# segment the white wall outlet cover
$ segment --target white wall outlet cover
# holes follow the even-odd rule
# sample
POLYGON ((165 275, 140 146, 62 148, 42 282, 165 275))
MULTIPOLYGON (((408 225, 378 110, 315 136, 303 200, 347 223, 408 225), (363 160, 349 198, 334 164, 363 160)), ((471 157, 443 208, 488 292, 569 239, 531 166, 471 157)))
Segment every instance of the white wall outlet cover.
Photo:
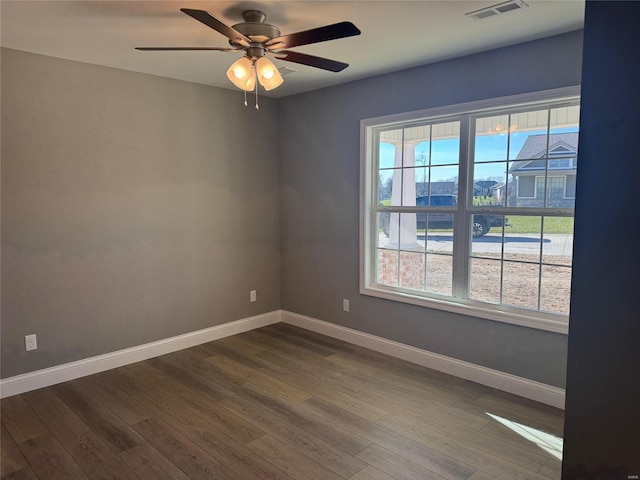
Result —
POLYGON ((348 312, 350 308, 349 301, 348 299, 343 299, 343 311, 348 312))
POLYGON ((250 302, 255 302, 257 299, 257 294, 256 290, 252 290, 251 292, 250 290, 250 302))
POLYGON ((37 339, 36 334, 32 334, 30 335, 26 335, 25 338, 25 347, 26 351, 36 350, 37 348, 37 339))

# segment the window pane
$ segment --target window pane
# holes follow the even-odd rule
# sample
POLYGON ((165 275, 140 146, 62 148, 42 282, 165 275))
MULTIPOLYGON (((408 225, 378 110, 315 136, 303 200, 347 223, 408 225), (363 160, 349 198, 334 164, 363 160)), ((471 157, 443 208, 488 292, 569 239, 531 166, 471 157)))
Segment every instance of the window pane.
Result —
POLYGON ((538 306, 538 297, 539 275, 540 267, 537 263, 535 265, 523 263, 505 261, 503 264, 503 289, 502 304, 537 310, 538 306))
POLYGON ((378 220, 378 233, 377 244, 379 248, 387 248, 398 249, 399 220, 399 213, 381 212, 377 214, 378 220), (391 222, 395 222, 393 231, 395 237, 391 237, 391 222))
POLYGON ((541 288, 540 309, 548 312, 568 315, 569 313, 571 274, 571 267, 563 267, 543 265, 541 277, 541 288))
POLYGON ((392 198, 393 180, 394 172, 397 170, 380 170, 378 178, 378 185, 379 205, 387 206, 391 205, 392 198))
POLYGON ((472 258, 471 261, 470 295, 472 299, 479 300, 499 304, 501 293, 501 262, 498 260, 489 260, 472 258))
MULTIPOLYGON (((430 169, 419 167, 415 169, 414 180, 415 178, 415 197, 424 197, 428 196, 429 184, 429 179, 430 169)), ((418 205, 420 203, 415 203, 418 205)))
POLYGON ((540 261, 541 249, 541 228, 542 218, 539 216, 508 216, 508 222, 509 226, 505 227, 504 244, 504 258, 507 260, 515 260, 538 263, 540 261))
POLYGON ((507 162, 495 162, 491 163, 476 164, 474 168, 473 193, 473 206, 487 206, 504 205, 506 188, 506 180, 507 162))
POLYGON ((427 285, 426 290, 429 292, 443 295, 452 296, 453 268, 453 257, 449 255, 426 254, 427 264, 426 281, 427 285))
POLYGON ((378 251, 376 268, 377 276, 377 282, 384 285, 397 286, 399 281, 398 272, 399 251, 380 249, 378 251))
POLYGON ((547 264, 572 265, 572 260, 573 236, 574 221, 573 217, 544 217, 544 237, 542 262, 547 264))
POLYGON ((501 115, 497 116, 476 118, 476 129, 474 151, 474 162, 483 162, 501 160, 507 160, 508 135, 509 131, 509 115, 501 115))
POLYGON ((509 134, 509 160, 517 160, 516 168, 526 166, 526 162, 532 159, 539 158, 545 154, 547 145, 546 140, 548 129, 548 123, 549 111, 545 109, 537 111, 517 113, 511 115, 510 126, 512 130, 509 134))
POLYGON ((409 252, 400 252, 400 286, 406 288, 417 290, 424 290, 425 282, 425 253, 409 252))
POLYGON ((431 150, 431 165, 443 165, 458 164, 459 160, 460 142, 459 138, 460 132, 460 122, 454 122, 442 123, 432 125, 431 150))
MULTIPOLYGON (((580 108, 578 104, 574 106, 564 107, 552 109, 550 111, 550 135, 561 133, 577 133, 579 130, 579 124, 580 108)), ((577 141, 575 148, 577 152, 577 141)))
MULTIPOLYGON (((379 143, 379 169, 388 168, 392 168, 395 166, 396 152, 396 148, 394 144, 387 142, 383 141, 381 136, 381 140, 379 143)), ((400 167, 401 163, 396 166, 400 167)))
MULTIPOLYGON (((426 248, 428 252, 449 253, 453 253, 453 237, 454 215, 450 214, 432 213, 428 215, 428 228, 426 238, 426 248)), ((418 227, 422 227, 419 222, 418 227)))

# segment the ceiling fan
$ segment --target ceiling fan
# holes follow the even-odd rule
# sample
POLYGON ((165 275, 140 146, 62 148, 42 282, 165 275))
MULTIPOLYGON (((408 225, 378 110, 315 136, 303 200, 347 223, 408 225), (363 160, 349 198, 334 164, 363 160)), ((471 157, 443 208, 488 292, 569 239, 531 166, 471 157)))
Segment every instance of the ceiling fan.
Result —
POLYGON ((269 55, 281 60, 301 64, 337 73, 348 67, 346 63, 288 50, 293 47, 359 35, 360 31, 353 23, 346 21, 295 33, 283 35, 276 26, 266 23, 266 14, 258 10, 245 10, 242 15, 244 21, 230 27, 203 10, 180 8, 181 11, 225 36, 229 39, 230 48, 216 47, 136 47, 137 50, 148 51, 169 51, 202 50, 230 52, 244 52, 243 57, 233 63, 227 72, 227 76, 232 83, 246 92, 257 88, 256 80, 267 90, 272 90, 284 82, 276 66, 265 55, 269 55))

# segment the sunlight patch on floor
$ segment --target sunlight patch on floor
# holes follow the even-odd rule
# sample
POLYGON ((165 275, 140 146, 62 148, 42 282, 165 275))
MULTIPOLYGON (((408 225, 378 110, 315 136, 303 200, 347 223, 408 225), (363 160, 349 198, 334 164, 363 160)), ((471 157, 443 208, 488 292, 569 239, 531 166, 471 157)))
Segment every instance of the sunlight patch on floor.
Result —
POLYGON ((562 460, 563 443, 563 439, 542 431, 507 419, 487 412, 484 412, 493 419, 500 423, 527 440, 538 445, 541 448, 559 460, 562 460))

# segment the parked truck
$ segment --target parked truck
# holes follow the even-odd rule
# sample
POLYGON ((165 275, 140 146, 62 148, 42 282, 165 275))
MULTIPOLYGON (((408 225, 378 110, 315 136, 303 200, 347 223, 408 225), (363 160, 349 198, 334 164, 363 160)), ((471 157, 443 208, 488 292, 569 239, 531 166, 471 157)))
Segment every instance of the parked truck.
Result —
MULTIPOLYGON (((417 230, 436 229, 453 229, 453 217, 452 213, 438 212, 437 213, 417 214, 417 230), (425 217, 428 219, 425 223, 425 217)), ((503 227, 506 218, 500 215, 480 214, 473 214, 473 229, 472 234, 474 238, 479 238, 484 236, 489 232, 492 227, 503 227)), ((445 207, 457 205, 457 197, 454 195, 442 195, 420 196, 416 197, 416 206, 422 206, 445 207), (432 200, 429 204, 429 198, 432 200)), ((385 212, 381 216, 381 228, 388 237, 390 229, 390 212, 385 212)))

